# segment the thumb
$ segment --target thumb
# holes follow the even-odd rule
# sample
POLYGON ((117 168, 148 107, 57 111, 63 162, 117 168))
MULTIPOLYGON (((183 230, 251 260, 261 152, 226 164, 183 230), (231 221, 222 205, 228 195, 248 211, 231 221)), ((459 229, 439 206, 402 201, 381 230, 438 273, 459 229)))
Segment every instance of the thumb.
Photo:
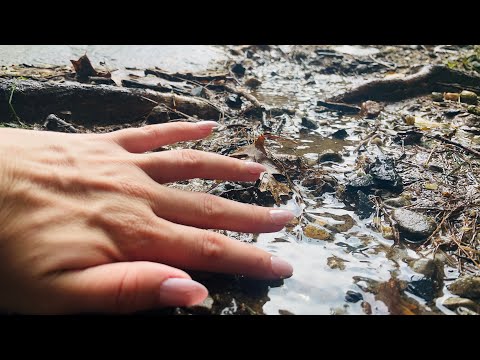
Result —
POLYGON ((139 261, 137 262, 123 262, 101 265, 81 270, 69 271, 61 274, 54 280, 55 286, 62 294, 59 298, 65 299, 60 306, 60 312, 116 312, 125 313, 167 306, 191 306, 204 300, 208 294, 208 290, 201 284, 192 280, 188 274, 176 268, 152 262, 139 261))

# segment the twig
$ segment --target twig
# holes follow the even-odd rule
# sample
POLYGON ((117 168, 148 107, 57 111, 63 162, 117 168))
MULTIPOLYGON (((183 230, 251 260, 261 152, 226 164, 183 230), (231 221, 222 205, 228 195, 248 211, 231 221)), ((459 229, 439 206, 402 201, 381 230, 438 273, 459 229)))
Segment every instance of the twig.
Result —
POLYGON ((371 54, 369 56, 371 60, 390 69, 394 70, 398 67, 397 66, 396 64, 388 64, 388 63, 381 60, 377 59, 371 54))
POLYGON ((358 146, 354 149, 354 152, 358 152, 359 149, 364 145, 372 138, 376 135, 379 129, 379 125, 376 125, 373 131, 368 134, 366 138, 362 140, 358 146))
POLYGON ((434 135, 425 135, 425 136, 444 142, 448 144, 453 145, 462 149, 480 158, 480 151, 478 151, 469 147, 463 145, 457 142, 453 141, 438 134, 434 135))

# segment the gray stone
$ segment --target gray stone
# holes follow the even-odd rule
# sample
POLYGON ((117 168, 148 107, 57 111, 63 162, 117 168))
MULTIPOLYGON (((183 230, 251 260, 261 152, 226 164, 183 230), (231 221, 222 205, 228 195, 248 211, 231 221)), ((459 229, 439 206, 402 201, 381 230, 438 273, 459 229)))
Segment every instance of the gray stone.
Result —
POLYGON ((302 117, 301 121, 301 125, 309 129, 314 129, 312 130, 318 129, 319 126, 313 121, 309 119, 306 117, 302 117))
POLYGON ((408 199, 402 196, 398 196, 400 197, 392 198, 388 199, 384 201, 384 204, 393 207, 398 208, 410 205, 411 203, 412 202, 408 199))
POLYGON ((430 259, 422 258, 421 259, 417 259, 410 262, 409 264, 413 271, 424 275, 428 277, 432 278, 436 275, 437 267, 435 261, 430 259))
POLYGON ((213 308, 214 300, 210 295, 208 295, 203 302, 194 306, 189 307, 189 309, 193 311, 194 313, 203 314, 210 314, 213 308))
POLYGON ((471 298, 480 298, 480 276, 467 275, 462 277, 461 277, 448 286, 448 289, 454 294, 462 297, 471 298))
POLYGON ((355 193, 359 190, 368 191, 374 184, 373 177, 370 175, 360 175, 350 180, 346 185, 346 190, 349 192, 355 192, 355 193))
POLYGON ((405 209, 395 209, 392 214, 393 219, 396 221, 400 232, 410 241, 419 242, 429 237, 434 231, 436 227, 436 222, 431 218, 420 213, 405 209))
POLYGON ((323 151, 320 155, 319 153, 318 161, 321 162, 327 162, 327 161, 340 163, 343 162, 343 158, 341 154, 330 149, 323 151))
POLYGON ((480 305, 476 303, 470 299, 458 297, 452 297, 445 300, 442 305, 451 310, 454 310, 460 307, 463 307, 471 310, 477 312, 479 312, 480 308, 480 305))

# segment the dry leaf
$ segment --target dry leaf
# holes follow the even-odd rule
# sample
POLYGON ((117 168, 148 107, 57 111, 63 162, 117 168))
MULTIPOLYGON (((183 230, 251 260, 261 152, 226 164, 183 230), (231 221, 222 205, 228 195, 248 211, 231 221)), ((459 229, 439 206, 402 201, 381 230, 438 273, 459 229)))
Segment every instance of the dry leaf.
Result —
POLYGON ((70 60, 73 66, 78 78, 82 78, 85 79, 91 76, 110 78, 111 74, 108 72, 99 72, 94 69, 87 55, 83 55, 77 60, 70 60))
POLYGON ((232 154, 230 156, 259 163, 265 166, 267 170, 261 175, 259 187, 258 187, 261 192, 270 192, 278 205, 281 205, 281 197, 290 197, 291 190, 289 186, 275 179, 274 175, 283 175, 282 171, 268 155, 264 146, 265 140, 265 136, 261 135, 252 144, 242 147, 232 154))

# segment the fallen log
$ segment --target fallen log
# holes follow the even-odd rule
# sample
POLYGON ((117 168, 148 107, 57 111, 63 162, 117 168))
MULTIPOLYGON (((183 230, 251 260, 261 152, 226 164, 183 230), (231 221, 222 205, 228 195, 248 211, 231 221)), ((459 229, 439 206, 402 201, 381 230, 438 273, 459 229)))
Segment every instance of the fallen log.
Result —
POLYGON ((397 101, 434 92, 450 91, 460 84, 465 89, 469 89, 476 91, 480 91, 480 77, 472 75, 440 65, 428 65, 421 69, 418 73, 402 78, 375 80, 356 87, 345 93, 328 100, 330 102, 359 103, 366 100, 383 101, 397 101))
POLYGON ((217 120, 220 116, 219 110, 201 99, 168 93, 162 93, 146 89, 135 89, 106 85, 91 85, 67 81, 63 83, 51 82, 41 82, 32 80, 0 79, 0 120, 7 121, 12 114, 12 108, 22 121, 29 123, 41 123, 49 114, 59 114, 66 111, 71 112, 70 121, 87 125, 92 124, 101 125, 127 123, 138 121, 148 115, 155 106, 163 104, 172 109, 177 110, 190 116, 197 116, 202 119, 217 120))

